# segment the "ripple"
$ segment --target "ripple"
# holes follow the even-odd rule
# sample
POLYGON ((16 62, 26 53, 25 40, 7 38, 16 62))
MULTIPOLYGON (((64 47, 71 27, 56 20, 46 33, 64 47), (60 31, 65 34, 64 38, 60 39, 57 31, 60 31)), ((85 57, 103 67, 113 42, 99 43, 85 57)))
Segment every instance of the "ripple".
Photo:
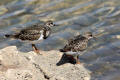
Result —
POLYGON ((90 40, 89 44, 89 48, 84 52, 86 53, 80 56, 80 60, 86 65, 85 67, 92 71, 92 80, 115 80, 120 79, 119 75, 120 75, 119 71, 120 63, 120 22, 120 9, 119 4, 120 6, 120 1, 118 0, 66 0, 17 0, 13 1, 5 0, 1 2, 0 3, 1 4, 0 9, 0 49, 1 49, 8 46, 15 45, 16 45, 19 51, 25 51, 27 52, 31 50, 30 46, 20 42, 17 40, 12 40, 6 39, 4 38, 4 34, 9 33, 13 33, 16 31, 28 26, 39 22, 41 23, 49 19, 54 21, 55 23, 60 25, 61 26, 57 26, 52 29, 52 35, 46 40, 38 44, 37 44, 40 49, 45 50, 53 50, 53 49, 57 50, 63 47, 67 42, 67 40, 73 37, 78 34, 81 34, 87 31, 89 31, 93 32, 93 34, 97 35, 97 40, 90 40))

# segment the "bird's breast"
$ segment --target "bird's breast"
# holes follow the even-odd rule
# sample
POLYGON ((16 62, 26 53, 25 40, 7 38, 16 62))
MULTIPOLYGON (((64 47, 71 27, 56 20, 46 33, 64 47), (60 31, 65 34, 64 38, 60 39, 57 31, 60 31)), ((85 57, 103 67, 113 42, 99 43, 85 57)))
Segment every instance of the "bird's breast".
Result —
POLYGON ((39 40, 43 40, 44 36, 44 32, 43 34, 44 31, 42 30, 40 31, 40 35, 38 39, 39 40))
POLYGON ((64 53, 67 55, 74 56, 76 56, 80 54, 80 52, 75 52, 69 51, 64 53))
POLYGON ((39 40, 43 40, 44 35, 42 33, 38 39, 39 40))

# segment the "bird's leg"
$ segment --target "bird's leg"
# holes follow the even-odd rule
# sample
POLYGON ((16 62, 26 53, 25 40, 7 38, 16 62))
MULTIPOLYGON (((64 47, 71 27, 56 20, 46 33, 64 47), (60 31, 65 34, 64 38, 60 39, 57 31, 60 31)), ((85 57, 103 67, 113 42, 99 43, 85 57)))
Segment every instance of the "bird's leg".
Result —
POLYGON ((38 55, 40 53, 36 46, 34 45, 36 44, 32 44, 32 47, 35 53, 36 52, 38 55))
POLYGON ((77 55, 76 57, 75 55, 76 64, 80 64, 79 57, 79 55, 77 55))

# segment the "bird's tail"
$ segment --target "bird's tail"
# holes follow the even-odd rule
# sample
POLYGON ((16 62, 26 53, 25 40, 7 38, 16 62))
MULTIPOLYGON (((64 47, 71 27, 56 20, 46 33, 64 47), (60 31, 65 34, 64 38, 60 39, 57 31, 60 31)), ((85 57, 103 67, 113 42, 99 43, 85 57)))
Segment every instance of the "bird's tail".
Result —
POLYGON ((6 38, 17 38, 17 35, 6 34, 5 37, 6 38))
POLYGON ((63 49, 59 49, 60 52, 67 52, 63 49))

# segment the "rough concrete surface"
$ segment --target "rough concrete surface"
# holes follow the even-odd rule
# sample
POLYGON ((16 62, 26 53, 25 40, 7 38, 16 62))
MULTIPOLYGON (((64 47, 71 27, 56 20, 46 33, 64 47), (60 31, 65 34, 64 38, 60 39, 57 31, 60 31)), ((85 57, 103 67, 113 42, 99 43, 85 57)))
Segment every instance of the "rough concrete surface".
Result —
POLYGON ((44 55, 38 55, 32 51, 27 53, 19 52, 15 46, 10 46, 0 50, 0 80, 90 80, 90 72, 86 69, 85 69, 83 65, 74 65, 70 63, 65 63, 65 61, 61 59, 63 55, 61 52, 52 50, 53 51, 42 51, 40 52, 44 55))

